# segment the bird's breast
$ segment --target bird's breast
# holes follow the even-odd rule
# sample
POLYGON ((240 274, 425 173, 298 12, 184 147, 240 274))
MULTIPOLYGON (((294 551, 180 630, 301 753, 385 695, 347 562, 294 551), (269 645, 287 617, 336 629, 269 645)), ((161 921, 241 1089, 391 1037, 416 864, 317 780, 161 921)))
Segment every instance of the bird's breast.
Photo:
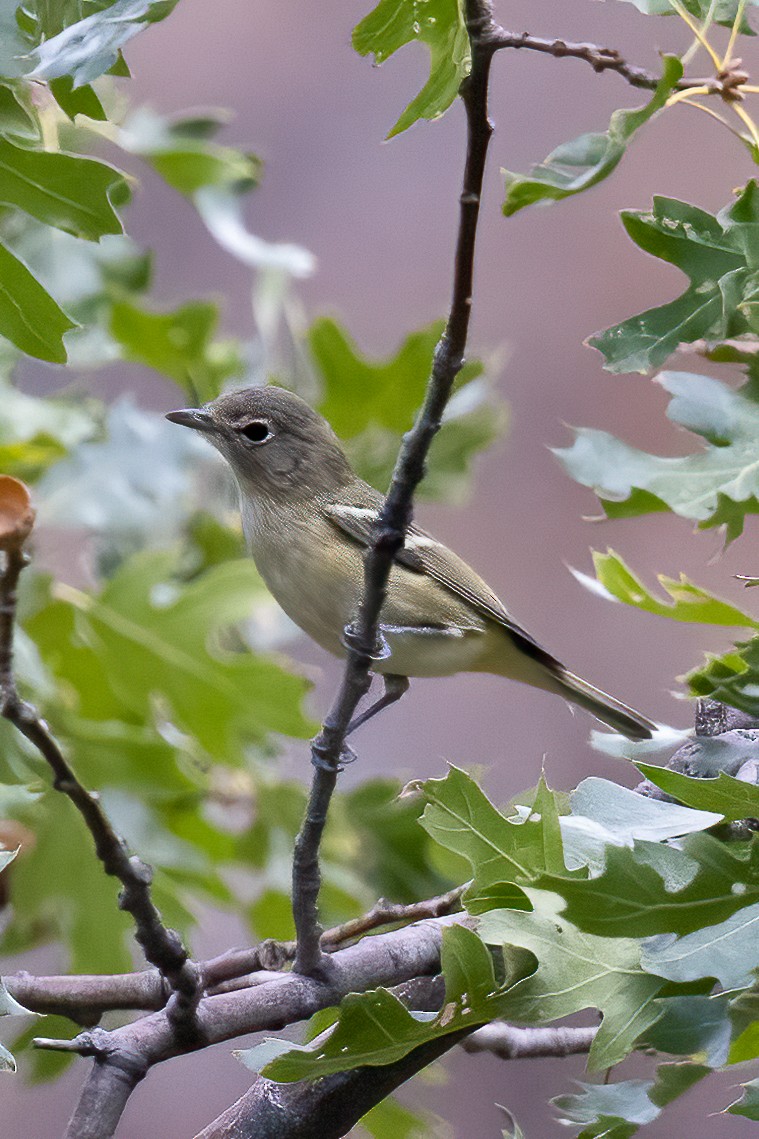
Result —
POLYGON ((279 605, 300 628, 326 650, 340 656, 344 652, 341 642, 342 631, 354 616, 363 580, 363 562, 359 548, 338 540, 331 523, 316 510, 307 514, 285 511, 272 516, 263 511, 243 508, 243 525, 249 548, 260 574, 279 605))

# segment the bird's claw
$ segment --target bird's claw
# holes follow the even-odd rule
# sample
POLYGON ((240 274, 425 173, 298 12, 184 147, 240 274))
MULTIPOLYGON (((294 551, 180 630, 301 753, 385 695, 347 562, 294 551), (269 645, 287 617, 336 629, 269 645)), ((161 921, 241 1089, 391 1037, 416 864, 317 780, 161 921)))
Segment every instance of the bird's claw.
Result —
POLYGON ((349 624, 342 630, 341 643, 348 649, 367 656, 373 661, 380 661, 390 658, 391 650, 386 639, 379 628, 377 632, 376 638, 371 650, 367 650, 364 640, 360 637, 353 624, 349 624))
POLYGON ((332 756, 331 746, 318 740, 312 741, 311 752, 311 762, 313 766, 329 773, 341 773, 347 765, 356 761, 358 757, 354 750, 345 741, 341 748, 339 760, 336 764, 332 756))

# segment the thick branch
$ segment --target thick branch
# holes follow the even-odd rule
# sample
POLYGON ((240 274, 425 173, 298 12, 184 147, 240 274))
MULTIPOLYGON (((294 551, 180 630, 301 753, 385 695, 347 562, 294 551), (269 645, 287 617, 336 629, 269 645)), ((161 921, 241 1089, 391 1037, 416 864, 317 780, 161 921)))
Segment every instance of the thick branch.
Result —
POLYGON ((40 1014, 65 1016, 85 1027, 96 1025, 105 1011, 117 1010, 156 1010, 164 1007, 170 990, 157 970, 145 970, 137 973, 114 975, 84 975, 35 977, 24 971, 3 977, 3 982, 10 993, 24 1008, 40 1014))
POLYGON ((298 944, 294 967, 297 971, 314 975, 325 969, 326 961, 320 947, 321 932, 317 904, 320 885, 319 848, 329 805, 346 748, 346 734, 357 705, 369 688, 372 660, 382 648, 378 643, 378 625, 393 561, 404 540, 412 515, 413 495, 425 472, 426 458, 464 358, 471 308, 476 234, 487 149, 492 131, 487 109, 489 72, 493 51, 492 35, 495 30, 490 0, 466 0, 466 16, 472 56, 471 71, 459 90, 467 116, 467 147, 455 258, 452 302, 445 330, 436 348, 424 402, 412 430, 405 437, 394 470, 388 493, 377 523, 374 541, 366 556, 364 593, 354 625, 346 632, 348 657, 340 688, 321 731, 312 746, 313 779, 305 818, 296 843, 293 865, 293 908, 298 944))
POLYGON ((430 1041, 414 1050, 394 1064, 381 1067, 361 1067, 315 1081, 305 1081, 289 1084, 278 1084, 260 1077, 241 1098, 198 1135, 194 1139, 341 1139, 374 1106, 414 1075, 460 1042, 468 1030, 464 1030, 430 1041))
POLYGON ((12 547, 5 551, 0 583, 0 714, 12 723, 37 749, 52 771, 54 788, 67 796, 79 812, 92 836, 97 854, 106 873, 117 878, 123 886, 118 904, 134 918, 136 929, 135 936, 147 959, 165 977, 172 989, 171 1014, 178 1031, 186 1031, 198 993, 197 972, 176 932, 165 927, 151 897, 152 870, 136 856, 130 856, 125 843, 113 829, 95 793, 89 793, 78 779, 48 727, 34 707, 19 697, 13 669, 13 645, 19 576, 29 559, 20 547, 12 547))
POLYGON ((503 1059, 546 1058, 588 1053, 598 1027, 581 1028, 559 1027, 520 1028, 499 1022, 484 1026, 472 1032, 459 1032, 419 1047, 394 1064, 378 1068, 363 1067, 313 1082, 306 1081, 290 1084, 278 1084, 260 1077, 241 1098, 198 1135, 195 1139, 339 1139, 371 1108, 423 1068, 458 1043, 469 1053, 490 1052, 503 1059))
MULTIPOLYGON (((402 929, 364 939, 332 955, 329 981, 293 973, 281 974, 261 984, 231 993, 204 997, 196 1009, 197 1032, 192 1038, 179 1039, 166 1009, 109 1032, 99 1029, 81 1033, 72 1042, 34 1041, 37 1047, 52 1048, 60 1047, 94 1057, 96 1070, 114 1068, 134 1075, 135 1081, 154 1065, 171 1058, 216 1043, 263 1030, 275 1031, 307 1018, 323 1008, 338 1004, 350 992, 362 992, 378 986, 392 987, 411 979, 439 973, 442 926, 456 922, 465 923, 469 920, 458 915, 424 921, 402 929)), ((91 1134, 81 1127, 90 1125, 95 1092, 110 1087, 103 1073, 93 1076, 88 1086, 88 1115, 75 1114, 80 1131, 70 1130, 71 1139, 91 1134)), ((110 1139, 118 1119, 109 1117, 109 1131, 102 1126, 97 1139, 110 1139)), ((120 1102, 119 1115, 126 1103, 126 1095, 120 1102)))

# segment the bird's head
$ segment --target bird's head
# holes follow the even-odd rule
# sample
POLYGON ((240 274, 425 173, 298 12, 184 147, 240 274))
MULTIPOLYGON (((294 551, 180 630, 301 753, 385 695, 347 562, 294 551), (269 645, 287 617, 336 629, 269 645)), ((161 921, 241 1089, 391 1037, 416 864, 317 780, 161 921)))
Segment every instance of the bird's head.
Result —
POLYGON ((349 482, 354 476, 340 443, 328 422, 298 396, 280 387, 268 386, 250 388, 223 395, 200 408, 171 411, 166 416, 170 421, 193 429, 203 434, 221 453, 230 465, 242 489, 250 495, 278 500, 329 492, 349 482))

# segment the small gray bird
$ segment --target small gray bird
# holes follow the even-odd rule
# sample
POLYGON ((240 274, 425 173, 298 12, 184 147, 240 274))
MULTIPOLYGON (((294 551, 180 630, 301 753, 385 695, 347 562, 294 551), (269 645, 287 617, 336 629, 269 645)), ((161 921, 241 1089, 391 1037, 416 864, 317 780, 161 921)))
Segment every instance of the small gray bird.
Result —
MULTIPOLYGON (((383 497, 354 473, 331 426, 297 395, 276 386, 250 388, 219 397, 202 408, 169 412, 168 420, 203 433, 229 463, 239 486, 243 529, 256 566, 276 600, 295 623, 324 649, 344 657, 343 631, 356 614, 363 588, 363 559, 383 497)), ((352 722, 351 731, 406 692, 409 677, 447 676, 462 671, 490 672, 563 696, 632 740, 650 738, 656 726, 634 710, 571 673, 514 621, 495 593, 461 558, 413 524, 392 568, 380 628, 384 652, 372 665, 385 679, 385 694, 352 722)))

